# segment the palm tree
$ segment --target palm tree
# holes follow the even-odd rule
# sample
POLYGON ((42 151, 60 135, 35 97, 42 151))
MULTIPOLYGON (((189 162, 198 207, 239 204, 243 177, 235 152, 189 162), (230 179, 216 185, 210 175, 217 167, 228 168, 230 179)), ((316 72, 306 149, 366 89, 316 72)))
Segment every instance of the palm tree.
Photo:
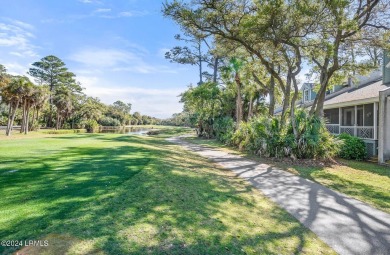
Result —
POLYGON ((24 77, 25 81, 22 86, 22 90, 21 94, 22 100, 22 120, 20 133, 24 133, 27 134, 29 129, 28 127, 29 123, 29 115, 30 109, 33 103, 33 96, 35 92, 36 88, 36 87, 28 78, 24 77))
POLYGON ((23 88, 27 82, 26 78, 24 77, 16 76, 18 77, 13 77, 8 85, 2 89, 1 94, 2 100, 9 105, 8 124, 7 123, 6 136, 10 136, 12 131, 13 125, 17 110, 23 97, 23 88))
POLYGON ((223 68, 223 74, 226 78, 230 80, 234 80, 234 81, 236 85, 236 119, 238 125, 243 119, 243 110, 242 93, 243 85, 242 78, 240 74, 244 66, 244 61, 238 58, 234 57, 232 57, 229 61, 228 65, 223 68))
POLYGON ((48 86, 37 86, 36 85, 34 95, 33 93, 32 98, 33 114, 31 123, 29 131, 30 130, 31 131, 35 129, 35 123, 39 121, 39 114, 41 110, 47 102, 48 101, 50 92, 48 86))
POLYGON ((53 102, 57 109, 57 114, 56 129, 60 129, 62 126, 63 122, 71 113, 73 109, 73 105, 74 95, 70 89, 64 86, 61 86, 57 88, 56 93, 53 99, 53 102))

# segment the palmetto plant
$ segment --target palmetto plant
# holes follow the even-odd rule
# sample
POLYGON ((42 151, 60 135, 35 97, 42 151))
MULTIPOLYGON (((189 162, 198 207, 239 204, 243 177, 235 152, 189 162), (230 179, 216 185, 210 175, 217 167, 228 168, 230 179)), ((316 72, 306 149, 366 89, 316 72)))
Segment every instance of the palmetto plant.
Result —
POLYGON ((251 119, 249 122, 242 122, 237 130, 233 135, 232 142, 241 149, 249 151, 262 156, 271 157, 288 157, 304 159, 307 158, 320 158, 324 159, 331 158, 337 154, 341 143, 327 131, 323 120, 316 116, 310 116, 303 110, 297 111, 296 118, 296 124, 298 135, 294 135, 291 123, 287 123, 287 127, 280 124, 279 118, 275 117, 259 117, 251 119))

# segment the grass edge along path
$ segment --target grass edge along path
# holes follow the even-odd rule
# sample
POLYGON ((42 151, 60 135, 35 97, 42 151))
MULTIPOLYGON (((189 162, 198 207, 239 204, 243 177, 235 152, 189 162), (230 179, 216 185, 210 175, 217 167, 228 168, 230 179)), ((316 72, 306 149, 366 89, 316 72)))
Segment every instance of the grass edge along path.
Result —
MULTIPOLYGON (((332 250, 310 231, 286 212, 275 205, 245 181, 235 178, 231 172, 216 167, 208 161, 165 141, 166 136, 152 137, 139 137, 123 135, 93 135, 79 134, 53 137, 0 141, 0 150, 5 152, 0 159, 1 163, 0 172, 2 182, 0 186, 1 203, 0 222, 0 240, 49 240, 49 247, 25 247, 22 251, 31 255, 38 254, 298 254, 335 254, 332 250), (13 169, 18 171, 3 174, 13 169)), ((0 253, 7 254, 14 252, 16 248, 0 247, 0 253)))
POLYGON ((308 166, 296 164, 289 164, 275 161, 265 158, 261 158, 255 155, 239 151, 235 148, 230 147, 212 139, 202 139, 190 137, 185 140, 195 143, 222 149, 230 152, 244 156, 248 158, 289 172, 299 176, 305 178, 352 197, 356 199, 371 205, 376 208, 385 212, 390 213, 390 167, 379 165, 374 163, 337 159, 342 164, 338 165, 334 164, 329 166, 308 166))

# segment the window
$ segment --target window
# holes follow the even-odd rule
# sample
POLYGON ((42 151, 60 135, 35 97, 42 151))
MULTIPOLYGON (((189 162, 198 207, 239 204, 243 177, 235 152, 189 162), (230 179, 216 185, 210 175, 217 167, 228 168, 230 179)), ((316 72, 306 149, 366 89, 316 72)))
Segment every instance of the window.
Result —
POLYGON ((304 90, 304 102, 306 102, 310 101, 310 90, 304 90))

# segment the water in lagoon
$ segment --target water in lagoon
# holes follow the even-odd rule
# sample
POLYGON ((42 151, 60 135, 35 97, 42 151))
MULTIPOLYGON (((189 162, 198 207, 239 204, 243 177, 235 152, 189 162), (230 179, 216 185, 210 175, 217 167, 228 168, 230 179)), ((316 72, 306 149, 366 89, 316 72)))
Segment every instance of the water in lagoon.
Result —
POLYGON ((100 127, 99 133, 110 133, 123 134, 142 135, 146 135, 148 131, 153 130, 153 128, 132 127, 102 127, 101 129, 100 127))

